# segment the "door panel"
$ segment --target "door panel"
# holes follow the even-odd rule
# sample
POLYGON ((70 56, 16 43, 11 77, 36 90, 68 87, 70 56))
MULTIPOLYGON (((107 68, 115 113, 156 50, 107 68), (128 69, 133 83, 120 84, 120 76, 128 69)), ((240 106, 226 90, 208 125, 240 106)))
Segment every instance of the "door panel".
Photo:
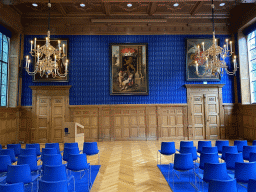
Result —
POLYGON ((64 97, 58 96, 54 97, 53 96, 51 100, 51 104, 52 110, 51 108, 52 114, 51 116, 52 118, 50 141, 48 142, 63 142, 63 138, 64 136, 62 124, 64 120, 64 97))
POLYGON ((192 108, 193 108, 192 112, 193 112, 192 118, 194 123, 194 133, 195 139, 199 139, 200 140, 205 138, 204 115, 204 110, 203 99, 202 95, 193 95, 193 104, 192 108))
POLYGON ((217 94, 207 94, 206 97, 206 108, 205 106, 206 112, 206 116, 207 122, 206 126, 207 132, 210 134, 207 134, 207 139, 218 139, 219 132, 218 134, 219 126, 219 109, 218 98, 217 94))
POLYGON ((37 115, 38 113, 37 119, 38 127, 37 125, 37 130, 35 130, 34 136, 37 137, 37 142, 41 142, 43 143, 48 142, 49 133, 50 123, 50 98, 41 96, 37 98, 37 115))

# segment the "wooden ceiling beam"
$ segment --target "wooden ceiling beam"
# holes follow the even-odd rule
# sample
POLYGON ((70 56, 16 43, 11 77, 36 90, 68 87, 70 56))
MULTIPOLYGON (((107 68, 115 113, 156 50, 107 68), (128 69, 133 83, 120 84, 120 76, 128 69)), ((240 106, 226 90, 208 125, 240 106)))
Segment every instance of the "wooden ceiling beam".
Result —
POLYGON ((156 12, 157 4, 156 2, 151 2, 149 7, 149 11, 148 12, 149 16, 151 16, 156 12))
POLYGON ((197 13, 199 9, 203 4, 203 2, 201 1, 197 1, 192 8, 190 12, 191 15, 193 15, 197 13))
POLYGON ((57 6, 57 8, 59 11, 59 13, 60 11, 63 16, 67 16, 67 14, 62 5, 63 4, 58 3, 57 6))
MULTIPOLYGON (((2 0, 3 4, 8 5, 12 5, 24 3, 47 3, 50 1, 48 0, 2 0)), ((140 2, 157 2, 155 3, 164 2, 192 2, 196 0, 140 0, 140 2)), ((91 0, 52 0, 49 2, 54 3, 82 3, 91 0)), ((96 3, 96 2, 111 3, 120 2, 127 3, 127 0, 94 0, 91 2, 96 3)), ((234 2, 237 0, 224 0, 227 2, 234 2)), ((129 2, 138 2, 138 0, 129 0, 129 2)), ((213 0, 216 2, 223 2, 223 0, 213 0)), ((201 1, 207 2, 211 2, 211 0, 203 0, 201 1)))
POLYGON ((110 14, 111 9, 111 5, 108 3, 103 3, 103 9, 105 10, 105 14, 108 16, 110 16, 111 12, 110 14))

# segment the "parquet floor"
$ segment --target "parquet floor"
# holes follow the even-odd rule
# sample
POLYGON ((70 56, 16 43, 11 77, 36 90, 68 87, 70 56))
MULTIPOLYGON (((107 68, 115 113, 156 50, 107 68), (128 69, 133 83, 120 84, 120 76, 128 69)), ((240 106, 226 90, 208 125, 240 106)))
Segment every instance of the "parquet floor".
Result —
MULTIPOLYGON (((161 147, 161 141, 117 141, 107 142, 98 142, 98 146, 100 151, 100 161, 101 167, 96 179, 93 185, 91 192, 165 192, 172 191, 165 180, 157 166, 157 152, 161 147)), ((167 164, 173 161, 172 157, 168 156, 161 156, 162 164, 167 164)), ((94 156, 88 157, 88 162, 93 164, 97 164, 98 159, 96 155, 94 156)), ((176 148, 179 148, 179 139, 175 143, 176 148)), ((194 141, 194 144, 197 148, 197 141, 194 141)), ((230 145, 233 145, 233 141, 230 141, 230 145)), ((213 146, 216 141, 212 141, 213 146)), ((159 159, 159 153, 158 156, 159 159)))
MULTIPOLYGON (((172 191, 165 180, 157 166, 157 152, 161 147, 161 141, 114 141, 110 142, 105 141, 101 142, 98 142, 98 147, 100 151, 100 161, 101 167, 99 172, 92 187, 91 192, 165 192, 172 191)), ((98 155, 92 156, 87 156, 88 162, 93 165, 98 164, 98 155)), ((165 156, 161 155, 162 164, 166 164, 173 162, 173 158, 169 156, 165 156)), ((179 149, 179 140, 175 140, 175 147, 179 149)), ((64 144, 60 143, 60 150, 63 150, 63 145, 64 144)), ((194 141, 194 144, 197 148, 197 141, 194 141)), ((230 141, 230 145, 233 145, 233 141, 230 141)), ((42 148, 45 146, 43 144, 39 146, 42 148)), ((213 146, 216 141, 212 141, 213 146)), ((81 151, 83 149, 79 146, 81 151)), ((159 153, 158 156, 159 159, 159 153)))

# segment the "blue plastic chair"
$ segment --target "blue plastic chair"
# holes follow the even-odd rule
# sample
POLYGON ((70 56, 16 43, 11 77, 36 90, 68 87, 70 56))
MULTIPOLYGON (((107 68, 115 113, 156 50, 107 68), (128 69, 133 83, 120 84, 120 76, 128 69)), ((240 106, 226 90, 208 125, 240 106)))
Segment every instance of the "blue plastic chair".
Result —
POLYGON ((40 144, 38 143, 35 143, 31 144, 26 144, 26 148, 36 148, 36 155, 39 156, 41 155, 40 148, 40 144))
POLYGON ((80 172, 80 180, 85 174, 85 170, 89 171, 88 172, 88 189, 90 192, 91 182, 91 167, 89 163, 87 163, 87 158, 85 154, 70 154, 69 157, 67 165, 67 169, 74 172, 80 172), (82 176, 81 177, 81 172, 84 171, 84 175, 82 176))
POLYGON ((69 182, 73 177, 74 185, 74 192, 75 190, 75 179, 73 175, 69 177, 67 177, 66 170, 66 166, 61 164, 62 165, 45 165, 43 175, 41 179, 45 181, 60 181, 65 180, 69 182))
POLYGON ((73 148, 74 147, 79 148, 78 145, 78 143, 76 142, 74 143, 64 143, 64 148, 73 148))
MULTIPOLYGON (((180 176, 177 175, 176 171, 181 172, 186 172, 193 171, 194 169, 194 167, 192 155, 191 153, 175 153, 174 159, 173 170, 173 185, 174 183, 174 173, 180 180, 180 176)), ((169 181, 169 176, 171 164, 169 164, 168 177, 168 183, 169 181)), ((190 184, 195 188, 196 188, 195 183, 194 185, 191 181, 190 184)), ((189 176, 191 175, 190 173, 189 176)))
POLYGON ((20 183, 6 184, 0 184, 0 191, 3 192, 24 192, 24 185, 21 181, 20 183))
POLYGON ((72 154, 79 154, 79 148, 75 147, 73 148, 64 148, 63 157, 63 159, 64 161, 68 161, 69 155, 72 154))
POLYGON ((42 165, 39 165, 38 167, 37 162, 37 157, 33 155, 20 155, 18 158, 17 166, 18 165, 28 164, 30 167, 30 169, 32 172, 37 171, 37 172, 41 169, 42 165))
POLYGON ((161 163, 161 155, 167 155, 167 156, 175 154, 176 150, 175 149, 175 142, 162 142, 161 145, 161 150, 158 150, 157 155, 157 165, 158 163, 158 151, 160 154, 160 165, 161 163))
POLYGON ((202 147, 202 152, 200 153, 218 153, 218 149, 215 145, 215 147, 202 147))
POLYGON ((13 149, 12 148, 10 149, 1 149, 0 151, 0 155, 9 155, 11 159, 12 164, 13 163, 17 161, 17 158, 15 158, 15 154, 13 149))
POLYGON ((202 148, 205 147, 212 147, 211 141, 198 141, 198 148, 197 152, 200 153, 202 152, 202 148))
POLYGON ((229 180, 211 180, 209 181, 209 185, 208 192, 237 192, 237 186, 236 179, 233 179, 229 180))
POLYGON ((59 144, 60 143, 46 143, 45 146, 45 148, 56 148, 57 149, 57 153, 60 153, 59 144))
POLYGON ((218 153, 217 155, 217 153, 201 153, 200 157, 200 161, 199 168, 203 170, 205 169, 205 163, 219 163, 218 153))
POLYGON ((251 151, 249 158, 249 162, 256 162, 256 153, 252 153, 251 151))
POLYGON ((240 162, 240 163, 244 162, 243 158, 243 154, 241 153, 228 153, 224 154, 226 155, 225 161, 227 166, 227 169, 230 170, 234 171, 235 169, 235 164, 236 162, 240 162))
POLYGON ((20 154, 21 155, 30 155, 37 156, 36 153, 36 148, 28 148, 24 149, 21 149, 20 154))
POLYGON ((256 153, 256 146, 243 146, 243 158, 244 160, 248 160, 249 162, 250 154, 251 153, 256 153))
POLYGON ((6 180, 7 183, 10 184, 22 182, 25 184, 29 184, 30 183, 32 184, 31 191, 33 191, 33 182, 38 179, 39 175, 40 174, 34 175, 32 177, 30 168, 28 164, 24 164, 22 165, 8 165, 8 170, 6 180))
POLYGON ((237 146, 238 152, 243 152, 243 146, 247 146, 248 144, 247 145, 247 140, 235 140, 234 142, 234 146, 237 146))
POLYGON ((41 160, 44 161, 44 155, 47 154, 57 154, 57 149, 55 148, 42 148, 42 151, 41 160))
POLYGON ((3 174, 7 173, 8 164, 9 165, 11 165, 12 164, 11 159, 9 155, 0 155, 0 173, 5 173, 3 174))
POLYGON ((240 185, 244 186, 243 183, 248 183, 249 181, 249 179, 256 179, 256 162, 242 163, 236 162, 235 165, 235 177, 237 181, 240 185))
POLYGON ((0 143, 0 149, 2 149, 2 145, 0 143))
POLYGON ((38 161, 40 158, 41 160, 41 157, 37 157, 36 150, 36 148, 27 148, 25 149, 21 149, 20 154, 21 155, 32 155, 36 157, 38 161))
POLYGON ((253 140, 252 145, 256 145, 256 140, 253 140))
POLYGON ((181 148, 182 147, 194 147, 194 145, 193 141, 180 141, 180 150, 181 148))
POLYGON ((43 175, 41 179, 47 181, 56 181, 67 180, 66 167, 63 165, 46 165, 45 164, 44 169, 43 175))
POLYGON ((180 149, 180 153, 191 153, 192 155, 193 161, 197 160, 198 156, 197 155, 196 147, 181 147, 180 149))
POLYGON ((256 186, 256 180, 253 179, 249 179, 247 190, 247 192, 255 192, 256 186))
POLYGON ((230 180, 233 178, 229 177, 229 176, 227 172, 226 164, 225 162, 223 163, 205 163, 205 167, 203 175, 203 179, 205 182, 209 182, 209 181, 214 179, 217 180, 230 180))
POLYGON ((218 149, 218 153, 222 153, 222 147, 225 146, 229 146, 229 141, 227 140, 216 140, 215 147, 216 145, 218 149))
POLYGON ((56 192, 54 191, 59 192, 68 192, 68 182, 66 180, 58 181, 49 181, 39 180, 39 188, 38 192, 56 192))
POLYGON ((100 164, 100 157, 98 147, 97 142, 84 142, 83 147, 83 153, 89 156, 95 155, 98 154, 98 164, 100 164))
POLYGON ((13 149, 14 151, 15 157, 19 156, 20 154, 21 144, 7 144, 7 149, 13 149))
POLYGON ((225 160, 225 153, 228 153, 226 152, 231 153, 238 153, 237 146, 223 146, 222 151, 222 155, 221 159, 225 160))
POLYGON ((45 154, 44 156, 44 160, 42 166, 43 171, 45 169, 43 168, 47 165, 52 165, 50 166, 57 165, 62 165, 62 158, 61 154, 45 154))

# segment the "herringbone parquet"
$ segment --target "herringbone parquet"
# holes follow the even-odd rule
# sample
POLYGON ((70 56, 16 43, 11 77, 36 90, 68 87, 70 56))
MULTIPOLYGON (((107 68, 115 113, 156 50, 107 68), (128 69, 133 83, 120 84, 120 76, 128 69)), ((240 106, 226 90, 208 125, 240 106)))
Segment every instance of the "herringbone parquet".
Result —
MULTIPOLYGON (((92 187, 91 192, 165 192, 172 191, 165 180, 157 166, 157 151, 161 148, 161 141, 106 141, 102 142, 98 142, 98 147, 100 151, 100 161, 101 167, 99 172, 92 187)), ((93 165, 98 164, 98 155, 92 156, 87 156, 88 162, 93 165)), ((163 156, 162 154, 161 158, 162 164, 167 164, 173 162, 173 158, 169 156, 163 156)), ((175 140, 175 146, 177 150, 179 147, 179 140, 175 140)), ((60 143, 60 150, 63 150, 63 143, 60 143)), ((194 144, 197 148, 197 141, 194 141, 194 144)), ((212 141, 212 145, 215 145, 215 141, 212 141)), ((230 141, 230 145, 233 145, 233 141, 230 141)), ((41 144, 41 148, 43 148, 45 144, 41 144)), ((81 151, 83 149, 79 146, 81 151)), ((158 163, 160 163, 159 158, 158 163)), ((22 146, 23 148, 26 146, 22 146)))

